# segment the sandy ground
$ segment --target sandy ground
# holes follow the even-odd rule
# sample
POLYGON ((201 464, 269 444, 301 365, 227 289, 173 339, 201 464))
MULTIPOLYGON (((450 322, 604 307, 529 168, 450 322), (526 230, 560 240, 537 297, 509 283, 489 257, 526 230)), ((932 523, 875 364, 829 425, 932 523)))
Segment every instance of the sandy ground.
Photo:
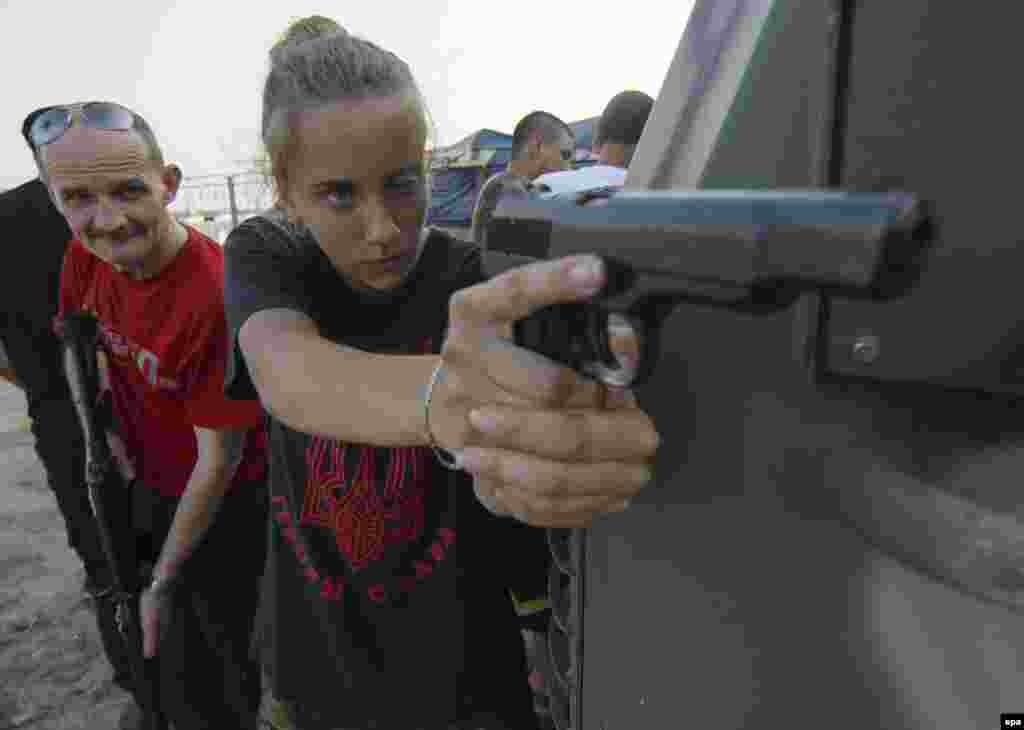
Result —
POLYGON ((0 730, 27 728, 53 730, 113 728, 129 697, 111 682, 112 672, 105 660, 91 610, 82 593, 84 574, 76 555, 68 547, 64 525, 36 454, 28 427, 24 398, 17 389, 0 383, 0 589, 0 730))
MULTIPOLYGON (((124 708, 132 701, 125 692, 112 683, 112 670, 104 657, 92 610, 83 593, 84 570, 67 542, 64 524, 45 479, 45 473, 35 453, 27 417, 25 400, 19 390, 0 380, 0 730, 113 730, 124 708)), ((264 695, 263 718, 273 718, 268 697, 264 695)))

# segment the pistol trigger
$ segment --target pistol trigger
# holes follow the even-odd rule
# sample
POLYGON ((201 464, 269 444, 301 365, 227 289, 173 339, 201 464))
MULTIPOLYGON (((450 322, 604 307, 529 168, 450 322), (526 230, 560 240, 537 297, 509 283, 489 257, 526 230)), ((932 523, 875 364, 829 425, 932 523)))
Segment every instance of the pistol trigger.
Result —
POLYGON ((601 258, 605 271, 605 285, 596 297, 600 299, 609 299, 625 293, 634 287, 636 283, 636 271, 627 263, 612 256, 602 256, 601 258))

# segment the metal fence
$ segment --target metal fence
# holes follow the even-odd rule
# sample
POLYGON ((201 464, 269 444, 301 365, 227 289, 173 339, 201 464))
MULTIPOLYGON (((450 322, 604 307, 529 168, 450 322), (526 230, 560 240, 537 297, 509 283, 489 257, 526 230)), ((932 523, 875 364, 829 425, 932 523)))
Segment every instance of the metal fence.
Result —
MULTIPOLYGON (((201 230, 213 239, 223 243, 231 229, 247 218, 266 210, 274 205, 271 185, 265 175, 255 170, 229 174, 205 175, 185 178, 170 209, 178 219, 201 230)), ((0 186, 0 193, 18 186, 20 182, 9 182, 5 180, 0 186)))
MULTIPOLYGON (((230 231, 246 218, 260 213, 272 207, 274 201, 270 182, 264 174, 254 170, 231 174, 207 175, 185 178, 171 209, 177 218, 201 230, 207 235, 223 244, 230 231)), ((445 227, 444 230, 461 239, 470 240, 470 228, 445 227)))
POLYGON ((258 171, 246 171, 238 173, 223 175, 208 175, 185 178, 171 209, 178 219, 199 228, 208 236, 223 243, 230 231, 245 219, 268 209, 273 205, 273 196, 270 184, 266 177, 258 171))

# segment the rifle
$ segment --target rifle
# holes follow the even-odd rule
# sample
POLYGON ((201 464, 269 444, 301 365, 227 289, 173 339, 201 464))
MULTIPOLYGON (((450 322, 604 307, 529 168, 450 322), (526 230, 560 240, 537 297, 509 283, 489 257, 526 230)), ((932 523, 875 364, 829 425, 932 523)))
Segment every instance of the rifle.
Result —
POLYGON ((65 315, 59 327, 64 359, 64 367, 71 395, 82 427, 86 448, 86 482, 91 506, 112 580, 112 598, 116 606, 116 621, 121 638, 126 646, 132 675, 134 694, 142 712, 144 730, 166 730, 168 723, 160 708, 156 659, 144 658, 139 605, 142 583, 134 542, 114 526, 131 524, 131 494, 136 485, 122 474, 112 454, 108 440, 113 428, 112 405, 109 397, 101 399, 101 381, 98 357, 99 327, 96 318, 88 312, 79 311, 65 315))
POLYGON ((537 260, 591 252, 603 260, 607 274, 606 286, 588 302, 556 304, 515 323, 515 342, 587 376, 615 386, 640 385, 653 374, 660 348, 660 329, 670 313, 681 303, 730 309, 751 314, 771 314, 789 306, 807 292, 825 292, 834 297, 886 299, 901 296, 916 282, 929 229, 922 203, 910 193, 851 193, 814 191, 764 192, 741 191, 629 192, 601 189, 564 198, 502 197, 487 230, 484 261, 488 275, 537 260), (639 339, 639 359, 623 362, 612 349, 610 332, 629 325, 639 339))

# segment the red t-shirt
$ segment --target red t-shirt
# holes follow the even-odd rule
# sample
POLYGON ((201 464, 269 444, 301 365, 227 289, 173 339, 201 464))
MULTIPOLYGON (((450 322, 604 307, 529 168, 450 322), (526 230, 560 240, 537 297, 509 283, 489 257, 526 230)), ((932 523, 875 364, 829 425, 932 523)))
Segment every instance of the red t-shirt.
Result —
POLYGON ((266 469, 266 439, 261 404, 255 400, 228 400, 222 392, 229 347, 223 301, 223 252, 220 245, 190 227, 188 240, 173 260, 154 279, 138 280, 123 274, 88 251, 77 239, 68 246, 63 265, 58 316, 84 309, 96 315, 109 361, 114 412, 131 469, 144 484, 168 496, 180 496, 185 490, 197 459, 197 443, 194 428, 237 429, 259 426, 248 433, 240 465, 230 488, 244 481, 264 478, 266 469))

